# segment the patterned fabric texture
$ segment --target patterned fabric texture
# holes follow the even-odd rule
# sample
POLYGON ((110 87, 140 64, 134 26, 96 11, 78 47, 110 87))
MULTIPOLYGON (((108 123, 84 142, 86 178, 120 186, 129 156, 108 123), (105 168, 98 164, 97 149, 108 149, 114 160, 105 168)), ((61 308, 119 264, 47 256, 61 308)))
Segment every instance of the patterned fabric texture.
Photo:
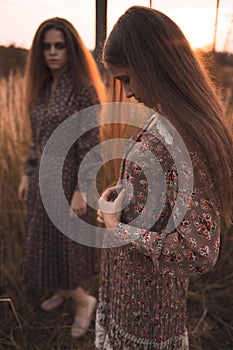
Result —
MULTIPOLYGON (((74 289, 86 282, 93 274, 93 248, 79 244, 69 239, 56 228, 50 220, 44 209, 40 195, 39 184, 39 167, 41 155, 47 141, 54 130, 67 118, 76 112, 99 103, 95 90, 92 86, 74 85, 72 78, 69 72, 65 72, 61 77, 55 91, 48 101, 50 85, 48 81, 45 85, 43 91, 37 102, 30 110, 30 118, 32 133, 32 145, 26 160, 25 173, 30 176, 29 191, 27 202, 27 214, 26 223, 27 237, 24 257, 23 270, 23 275, 24 281, 32 287, 39 290, 63 288, 64 289, 74 289)), ((70 149, 66 157, 63 168, 62 181, 64 192, 68 202, 70 203, 74 190, 78 188, 78 169, 81 161, 87 152, 99 143, 99 134, 98 130, 92 129, 88 134, 76 141, 70 149)), ((92 163, 86 172, 85 176, 87 189, 92 177, 92 163)), ((84 217, 89 223, 90 217, 90 212, 84 217)), ((55 195, 54 200, 54 205, 59 205, 56 200, 55 195)), ((64 139, 70 136, 64 134, 64 139)))
MULTIPOLYGON (((167 146, 172 144, 173 140, 164 126, 160 127, 155 121, 149 129, 140 132, 133 137, 137 142, 126 151, 127 157, 122 163, 121 176, 124 181, 129 199, 122 213, 121 222, 115 230, 115 236, 126 244, 119 247, 104 249, 102 255, 99 297, 96 322, 96 347, 100 350, 150 350, 154 349, 183 350, 188 350, 188 340, 186 326, 186 307, 188 284, 189 277, 204 273, 213 267, 218 257, 220 228, 219 204, 215 194, 213 180, 209 173, 206 160, 198 144, 188 135, 183 131, 182 137, 188 146, 194 177, 193 191, 189 199, 186 214, 177 227, 171 233, 165 230, 177 198, 178 190, 180 193, 180 205, 187 194, 179 190, 179 179, 177 167, 177 163, 168 151, 167 146), (160 193, 151 205, 149 210, 145 210, 143 219, 138 218, 138 224, 134 226, 130 223, 144 210, 147 197, 150 193, 155 195, 160 193), (165 176, 166 185, 164 194, 158 187, 157 175, 160 168, 165 176), (159 206, 160 197, 165 201, 160 214, 156 213, 156 202, 159 206), (151 229, 147 228, 145 222, 150 217, 155 219, 154 224, 151 229), (143 169, 149 169, 151 176, 149 185, 143 169)), ((191 171, 184 162, 182 168, 188 181, 191 171)))

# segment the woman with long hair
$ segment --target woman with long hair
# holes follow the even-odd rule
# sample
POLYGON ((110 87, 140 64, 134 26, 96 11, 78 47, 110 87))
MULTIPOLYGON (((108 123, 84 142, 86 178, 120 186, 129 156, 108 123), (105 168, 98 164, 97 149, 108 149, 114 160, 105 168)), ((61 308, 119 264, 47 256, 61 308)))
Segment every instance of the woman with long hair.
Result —
MULTIPOLYGON (((93 264, 93 248, 76 243, 62 234, 50 220, 43 206, 39 188, 39 173, 40 159, 44 148, 53 131, 66 119, 78 111, 103 102, 105 98, 105 89, 95 61, 73 25, 64 18, 52 18, 43 22, 36 31, 28 57, 26 68, 26 112, 30 119, 32 142, 19 188, 19 198, 27 204, 27 216, 26 225, 27 235, 23 269, 23 279, 32 288, 39 290, 54 290, 55 294, 40 305, 44 310, 51 311, 60 306, 66 298, 72 298, 74 305, 75 316, 71 331, 74 337, 81 337, 87 332, 96 303, 96 298, 86 293, 83 286, 94 275, 93 264)), ((81 161, 87 152, 100 141, 98 129, 94 129, 86 135, 75 142, 70 149, 64 161, 62 176, 62 183, 65 195, 71 209, 70 215, 89 218, 89 211, 84 196, 79 190, 78 177, 78 171, 81 161)), ((92 180, 92 163, 84 176, 87 184, 92 180)), ((54 206, 58 204, 54 197, 54 206)), ((65 139, 70 135, 64 135, 65 139)))
POLYGON ((207 272, 215 265, 219 252, 221 225, 231 225, 233 201, 232 192, 232 136, 224 120, 222 107, 210 78, 178 26, 164 14, 156 10, 138 6, 130 8, 120 17, 106 40, 103 51, 103 60, 113 77, 122 82, 127 98, 133 97, 153 111, 152 116, 142 129, 136 132, 128 149, 120 171, 119 188, 112 187, 104 191, 99 201, 98 221, 104 224, 120 242, 117 247, 103 250, 102 256, 100 284, 96 323, 96 348, 101 349, 133 349, 137 350, 168 349, 188 349, 188 338, 186 326, 186 304, 189 278, 207 272), (159 181, 162 170, 165 190, 159 181), (160 206, 162 211, 155 212, 160 206), (146 204, 150 199, 150 207, 146 204))

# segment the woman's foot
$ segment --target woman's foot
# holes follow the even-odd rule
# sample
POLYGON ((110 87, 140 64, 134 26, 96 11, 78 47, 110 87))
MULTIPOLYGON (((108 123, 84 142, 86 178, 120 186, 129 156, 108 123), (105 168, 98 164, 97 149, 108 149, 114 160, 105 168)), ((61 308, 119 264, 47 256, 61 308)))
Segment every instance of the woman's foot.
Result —
POLYGON ((50 298, 42 302, 41 307, 44 311, 52 311, 56 309, 62 305, 66 298, 64 293, 56 293, 50 298))
POLYGON ((87 294, 85 302, 76 309, 76 313, 74 321, 71 330, 71 335, 75 338, 79 338, 85 335, 91 323, 93 317, 97 302, 96 298, 87 294))

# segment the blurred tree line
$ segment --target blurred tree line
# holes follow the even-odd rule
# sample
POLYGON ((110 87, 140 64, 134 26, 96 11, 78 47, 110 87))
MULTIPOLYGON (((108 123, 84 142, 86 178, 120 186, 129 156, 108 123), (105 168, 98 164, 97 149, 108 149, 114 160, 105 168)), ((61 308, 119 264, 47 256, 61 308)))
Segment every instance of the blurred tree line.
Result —
POLYGON ((216 61, 220 64, 224 66, 233 66, 233 54, 232 54, 225 52, 217 52, 215 53, 214 54, 214 55, 216 59, 216 61))
MULTIPOLYGON (((0 77, 7 77, 10 71, 14 72, 19 71, 24 72, 27 54, 29 50, 17 47, 12 43, 9 47, 0 46, 0 77)), ((219 66, 233 66, 233 54, 225 52, 201 52, 201 55, 208 60, 211 59, 219 66)))
POLYGON ((28 50, 16 47, 13 44, 7 47, 3 46, 0 46, 0 78, 3 77, 8 77, 10 71, 16 72, 19 71, 24 72, 25 65, 28 52, 28 50))

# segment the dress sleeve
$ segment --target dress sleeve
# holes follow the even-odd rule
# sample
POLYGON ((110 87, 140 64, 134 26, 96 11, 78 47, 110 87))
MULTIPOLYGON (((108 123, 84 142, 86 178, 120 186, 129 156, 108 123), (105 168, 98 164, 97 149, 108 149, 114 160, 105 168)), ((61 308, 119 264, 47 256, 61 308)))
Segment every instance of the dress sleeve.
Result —
POLYGON ((33 129, 32 121, 31 119, 31 141, 29 151, 25 158, 24 165, 24 174, 28 176, 31 176, 33 173, 37 165, 38 161, 38 154, 36 144, 36 132, 34 127, 33 129))
MULTIPOLYGON (((194 183, 192 193, 188 200, 188 204, 185 215, 178 225, 171 232, 167 232, 163 226, 160 230, 138 228, 122 222, 118 224, 115 232, 118 237, 131 245, 132 249, 136 249, 142 253, 150 256, 160 273, 174 275, 180 275, 186 277, 203 273, 211 269, 216 263, 219 251, 220 241, 220 219, 217 201, 214 192, 214 184, 209 174, 205 161, 201 161, 197 153, 190 153, 192 162, 194 183)), ((164 147, 158 147, 159 143, 156 145, 149 142, 150 150, 156 146, 157 157, 163 160, 164 169, 164 173, 166 181, 166 205, 163 211, 169 211, 172 216, 176 215, 173 211, 176 202, 179 189, 179 179, 177 169, 171 158, 167 156, 167 152, 164 147)), ((140 150, 136 152, 142 153, 148 151, 148 143, 139 145, 140 150)), ((181 203, 185 195, 185 190, 181 195, 181 203)), ((183 170, 188 174, 187 168, 183 170)))
POLYGON ((82 129, 83 133, 79 140, 75 143, 77 159, 77 165, 78 169, 77 173, 76 190, 80 190, 79 178, 82 179, 82 185, 81 192, 87 193, 90 183, 93 182, 93 172, 95 167, 102 159, 100 152, 96 148, 96 151, 92 149, 100 143, 99 127, 98 126, 92 129, 90 130, 88 123, 89 117, 96 121, 97 125, 98 125, 99 115, 100 108, 92 109, 87 108, 99 104, 99 100, 96 93, 95 89, 91 86, 88 87, 83 87, 80 93, 78 98, 79 102, 79 110, 83 110, 86 109, 85 114, 87 122, 83 121, 80 127, 82 129), (94 152, 91 157, 91 161, 85 164, 85 166, 80 167, 80 163, 81 163, 83 159, 90 151, 94 152), (86 134, 85 130, 89 130, 86 134))

